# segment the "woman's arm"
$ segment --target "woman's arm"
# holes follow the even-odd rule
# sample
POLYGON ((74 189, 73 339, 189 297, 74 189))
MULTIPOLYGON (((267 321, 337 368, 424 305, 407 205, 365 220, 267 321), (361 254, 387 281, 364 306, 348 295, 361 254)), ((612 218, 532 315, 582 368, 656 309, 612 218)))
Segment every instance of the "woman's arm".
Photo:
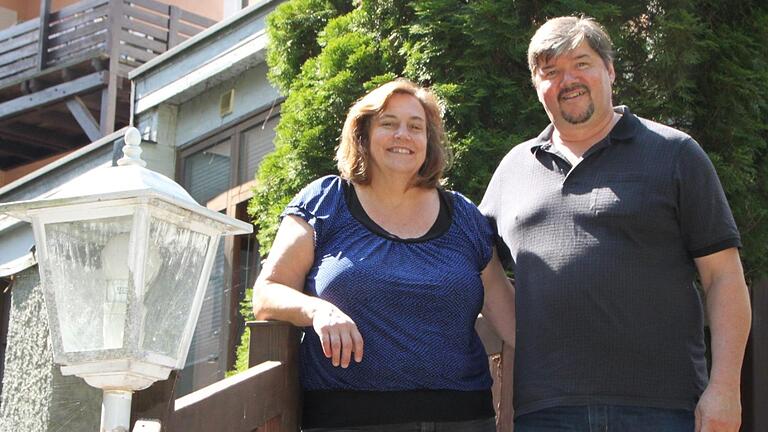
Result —
POLYGON ((502 430, 510 430, 514 413, 513 402, 513 381, 515 338, 516 327, 515 320, 515 292, 514 287, 504 273, 502 266, 494 247, 492 259, 480 275, 484 285, 485 299, 482 313, 491 323, 504 342, 502 349, 501 364, 501 380, 499 404, 497 408, 497 429, 502 430))
POLYGON ((331 359, 333 366, 349 367, 353 351, 355 362, 361 362, 363 355, 363 340, 354 322, 345 314, 331 303, 302 293, 306 276, 314 261, 314 231, 310 225, 298 217, 289 215, 283 219, 268 257, 254 287, 253 308, 256 319, 273 319, 287 321, 297 326, 312 326, 320 338, 325 356, 331 359))
POLYGON ((498 256, 495 248, 494 248, 492 257, 486 268, 482 271, 481 276, 484 288, 484 303, 482 311, 483 316, 489 320, 498 334, 506 344, 514 349, 515 343, 515 292, 514 287, 506 276, 498 256))

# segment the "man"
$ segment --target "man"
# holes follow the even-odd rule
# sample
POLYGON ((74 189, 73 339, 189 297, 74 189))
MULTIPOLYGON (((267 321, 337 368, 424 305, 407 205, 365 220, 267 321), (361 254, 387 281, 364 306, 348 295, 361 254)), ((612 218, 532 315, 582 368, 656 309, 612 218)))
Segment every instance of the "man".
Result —
POLYGON ((713 166, 699 145, 683 132, 634 116, 626 106, 612 106, 612 84, 615 79, 611 41, 601 26, 589 18, 563 17, 549 20, 533 35, 527 55, 535 89, 552 123, 539 136, 513 148, 497 167, 480 208, 492 219, 501 239, 510 251, 516 281, 517 335, 514 378, 515 431, 702 431, 737 431, 740 424, 740 371, 750 324, 749 300, 738 253, 739 234, 713 166), (704 307, 711 332, 712 369, 708 378, 704 336, 704 307), (697 271, 705 306, 695 285, 697 271))

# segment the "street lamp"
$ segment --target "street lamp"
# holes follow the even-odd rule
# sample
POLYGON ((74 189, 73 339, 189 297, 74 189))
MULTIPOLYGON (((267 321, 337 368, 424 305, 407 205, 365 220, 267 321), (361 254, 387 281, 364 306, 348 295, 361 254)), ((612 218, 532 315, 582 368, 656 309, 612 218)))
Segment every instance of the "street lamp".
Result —
POLYGON ((37 247, 37 259, 47 308, 55 363, 62 365, 62 374, 82 377, 90 385, 103 390, 101 431, 128 431, 132 392, 146 388, 156 381, 167 379, 171 370, 183 368, 221 235, 252 233, 251 225, 198 205, 182 187, 166 177, 145 168, 146 163, 140 159, 140 132, 134 128, 126 128, 124 154, 116 167, 98 168, 66 184, 49 198, 0 204, 0 212, 32 223, 37 247))

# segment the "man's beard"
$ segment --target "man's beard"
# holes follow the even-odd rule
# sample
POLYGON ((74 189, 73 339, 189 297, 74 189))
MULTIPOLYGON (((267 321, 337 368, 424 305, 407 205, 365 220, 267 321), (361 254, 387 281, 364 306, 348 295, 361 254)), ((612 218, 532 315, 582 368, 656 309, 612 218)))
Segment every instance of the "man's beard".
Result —
POLYGON ((574 124, 579 124, 583 123, 587 121, 591 118, 594 113, 594 103, 590 102, 586 110, 581 113, 582 114, 576 115, 572 115, 564 111, 562 113, 563 119, 569 123, 574 124))
POLYGON ((582 89, 586 95, 590 97, 590 102, 586 110, 579 115, 572 115, 562 110, 561 111, 564 120, 572 124, 580 124, 585 122, 589 120, 594 113, 594 104, 591 100, 591 95, 589 89, 585 85, 581 84, 577 84, 573 86, 562 90, 558 96, 558 100, 562 100, 562 96, 576 89, 582 89))

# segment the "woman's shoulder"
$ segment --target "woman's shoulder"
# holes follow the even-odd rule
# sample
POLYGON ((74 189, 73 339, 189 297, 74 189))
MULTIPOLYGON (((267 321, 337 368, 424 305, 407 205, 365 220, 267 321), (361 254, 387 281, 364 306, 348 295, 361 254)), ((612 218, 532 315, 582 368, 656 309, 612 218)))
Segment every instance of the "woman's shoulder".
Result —
POLYGON ((463 214, 475 215, 473 214, 481 215, 477 207, 472 200, 467 197, 463 194, 457 191, 444 189, 444 193, 451 199, 454 210, 463 214))
POLYGON ((336 209, 341 201, 343 201, 345 180, 335 175, 329 175, 319 178, 309 183, 298 193, 294 197, 288 205, 287 208, 297 207, 302 208, 314 214, 323 213, 333 213, 336 209))
POLYGON ((480 259, 479 264, 479 268, 485 268, 490 258, 492 252, 493 232, 489 222, 472 201, 460 192, 452 191, 446 191, 446 194, 453 198, 453 225, 458 229, 454 232, 461 236, 465 245, 472 245, 477 252, 480 259))
POLYGON ((446 189, 445 194, 451 198, 452 204, 452 212, 454 221, 460 224, 474 226, 480 228, 483 232, 488 222, 488 220, 481 212, 472 200, 459 192, 446 189))
POLYGON ((339 210, 343 209, 345 180, 336 175, 328 175, 317 179, 306 185, 291 201, 285 208, 281 215, 283 217, 288 215, 297 216, 303 219, 314 228, 317 238, 321 238, 328 231, 333 232, 338 222, 339 216, 345 214, 339 210))
POLYGON ((325 175, 327 176, 320 177, 314 180, 305 186, 303 190, 306 191, 318 191, 316 192, 332 191, 334 190, 339 191, 343 190, 343 185, 347 182, 338 175, 325 175))

